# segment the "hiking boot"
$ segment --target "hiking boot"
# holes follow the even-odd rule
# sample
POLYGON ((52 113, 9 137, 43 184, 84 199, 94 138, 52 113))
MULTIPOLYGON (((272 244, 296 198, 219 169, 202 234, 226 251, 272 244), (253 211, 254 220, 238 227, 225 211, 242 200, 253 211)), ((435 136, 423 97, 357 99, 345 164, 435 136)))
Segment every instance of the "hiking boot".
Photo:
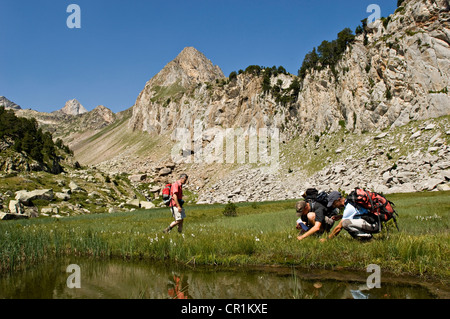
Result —
POLYGON ((361 241, 367 241, 372 239, 373 238, 372 234, 364 233, 362 233, 357 235, 356 234, 355 238, 361 241))
POLYGON ((163 230, 163 233, 167 234, 170 233, 171 230, 170 227, 167 227, 167 228, 163 230))

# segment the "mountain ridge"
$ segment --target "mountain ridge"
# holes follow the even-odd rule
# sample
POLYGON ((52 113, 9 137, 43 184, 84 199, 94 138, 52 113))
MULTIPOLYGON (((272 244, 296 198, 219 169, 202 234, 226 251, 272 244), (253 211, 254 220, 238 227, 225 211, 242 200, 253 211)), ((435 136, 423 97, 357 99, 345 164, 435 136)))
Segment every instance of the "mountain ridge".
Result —
POLYGON ((246 131, 263 127, 270 128, 276 127, 281 131, 285 140, 304 134, 320 134, 326 131, 337 131, 340 127, 339 122, 344 121, 348 129, 357 132, 380 130, 393 126, 405 125, 410 121, 442 116, 450 114, 450 96, 446 93, 450 84, 450 36, 449 25, 450 17, 448 3, 444 1, 420 1, 413 0, 403 2, 396 12, 387 18, 380 19, 364 29, 346 49, 334 69, 327 67, 309 71, 303 81, 299 92, 294 101, 283 104, 272 92, 279 92, 293 83, 297 77, 286 74, 279 74, 269 79, 271 91, 269 95, 264 89, 264 70, 236 75, 232 78, 200 83, 188 90, 171 79, 169 86, 161 88, 162 80, 149 81, 136 102, 130 125, 133 129, 158 134, 169 134, 176 128, 194 128, 194 120, 202 120, 203 129, 213 129, 218 126, 241 127, 246 131))
MULTIPOLYGON (((430 1, 409 0, 403 3, 394 14, 364 28, 346 48, 334 69, 328 66, 309 69, 302 80, 278 68, 249 67, 241 72, 224 77, 223 72, 195 48, 187 47, 146 83, 132 107, 115 115, 100 107, 90 112, 76 116, 64 114, 40 122, 74 150, 75 156, 80 163, 97 167, 108 174, 142 174, 154 183, 171 182, 181 172, 187 172, 194 189, 205 203, 233 201, 277 199, 280 193, 295 198, 306 185, 346 189, 355 185, 338 172, 348 172, 360 186, 382 189, 391 192, 434 190, 439 186, 445 188, 450 178, 447 164, 450 160, 449 133, 450 97, 448 93, 450 78, 450 55, 449 6, 442 0, 430 1), (235 165, 173 162, 171 150, 177 141, 175 128, 183 128, 192 134, 196 125, 203 133, 199 139, 205 149, 212 146, 216 132, 228 129, 241 129, 242 136, 247 139, 251 130, 266 129, 278 129, 280 133, 281 151, 279 171, 267 177, 260 163, 244 165, 242 169, 235 165), (238 187, 241 181, 255 178, 262 182, 264 187, 256 187, 252 196, 238 187), (286 193, 286 181, 299 184, 298 191, 286 193), (171 167, 169 174, 159 174, 166 163, 171 167), (274 193, 270 188, 269 181, 276 185, 274 193), (426 184, 428 178, 438 184, 426 184), (415 170, 421 173, 412 179, 415 170), (431 124, 438 128, 427 129, 431 124)), ((193 138, 189 151, 195 151, 193 138)))

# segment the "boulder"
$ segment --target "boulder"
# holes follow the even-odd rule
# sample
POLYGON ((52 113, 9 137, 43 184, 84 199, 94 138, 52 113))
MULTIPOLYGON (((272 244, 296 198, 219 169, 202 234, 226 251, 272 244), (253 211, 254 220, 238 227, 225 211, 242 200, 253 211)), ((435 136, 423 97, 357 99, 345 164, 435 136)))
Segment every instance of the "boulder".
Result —
POLYGON ((139 199, 134 199, 127 201, 127 203, 125 204, 133 206, 140 207, 140 203, 139 199))
POLYGON ((441 134, 440 132, 439 132, 430 139, 430 144, 433 144, 434 143, 440 138, 441 134))
POLYGON ((71 181, 69 185, 69 187, 72 192, 76 191, 80 191, 82 190, 81 187, 78 186, 75 182, 71 181))
POLYGON ((132 175, 128 177, 131 182, 140 182, 146 179, 147 177, 147 175, 145 174, 135 174, 137 175, 132 175))
POLYGON ((61 192, 57 192, 55 195, 55 197, 64 201, 68 201, 71 197, 69 194, 61 192))
POLYGON ((152 209, 156 207, 152 202, 144 201, 140 201, 140 207, 146 209, 152 209))
POLYGON ((29 207, 24 207, 24 211, 23 215, 24 215, 30 218, 35 218, 39 217, 39 211, 37 207, 33 206, 29 207))
POLYGON ((408 171, 400 171, 402 172, 398 172, 396 177, 402 184, 405 183, 411 182, 413 178, 414 177, 418 174, 417 173, 408 171))
POLYGON ((9 203, 9 210, 11 214, 22 214, 24 213, 24 209, 23 205, 20 201, 16 200, 11 200, 9 203))
POLYGON ((391 188, 390 188, 384 192, 385 194, 400 193, 412 193, 417 191, 412 183, 406 183, 401 185, 396 185, 391 188))
POLYGON ((160 192, 161 188, 162 187, 156 186, 152 186, 154 187, 150 188, 150 192, 152 193, 156 193, 160 192))
POLYGON ((445 181, 439 178, 431 178, 429 179, 424 181, 418 185, 418 190, 421 191, 427 190, 430 191, 434 190, 438 185, 444 183, 445 181))
POLYGON ((46 207, 41 209, 41 214, 59 214, 60 212, 58 207, 46 207))
POLYGON ((175 169, 176 165, 174 162, 169 162, 165 164, 165 167, 171 169, 171 170, 175 169))
POLYGON ((53 200, 54 194, 52 189, 46 189, 42 190, 37 190, 29 192, 24 190, 16 192, 16 194, 15 199, 19 201, 25 205, 31 205, 32 201, 37 199, 50 201, 53 200))
POLYGON ((437 186, 437 190, 440 191, 450 191, 450 184, 441 184, 437 186))
POLYGON ((164 168, 163 168, 159 171, 159 175, 162 176, 166 176, 170 174, 171 174, 172 170, 170 168, 166 167, 164 168))
POLYGON ((389 134, 385 132, 386 133, 382 133, 380 134, 373 139, 378 140, 379 140, 384 138, 389 134))

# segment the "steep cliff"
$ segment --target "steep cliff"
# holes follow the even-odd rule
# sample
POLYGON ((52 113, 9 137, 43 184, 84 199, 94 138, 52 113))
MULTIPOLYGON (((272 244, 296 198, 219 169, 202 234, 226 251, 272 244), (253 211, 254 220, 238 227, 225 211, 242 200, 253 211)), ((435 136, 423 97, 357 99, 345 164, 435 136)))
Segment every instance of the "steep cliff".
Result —
MULTIPOLYGON (((394 14, 371 24, 348 46, 334 70, 329 67, 309 70, 303 80, 297 98, 282 102, 270 91, 263 89, 264 71, 258 74, 245 72, 232 79, 225 79, 216 67, 193 48, 186 49, 146 85, 136 102, 130 124, 131 128, 158 134, 172 132, 176 127, 192 128, 196 120, 201 121, 203 129, 240 127, 245 131, 251 128, 275 127, 281 130, 283 140, 289 140, 298 135, 337 131, 344 121, 347 129, 356 132, 379 131, 392 126, 405 125, 411 121, 437 117, 450 114, 450 98, 448 91, 450 76, 450 38, 449 21, 450 17, 448 0, 410 0, 403 3, 394 14)), ((289 87, 297 77, 287 74, 278 74, 270 79, 270 85, 290 95, 289 87)))
POLYGON ((148 131, 155 133, 160 133, 165 131, 174 127, 175 123, 174 113, 178 113, 182 107, 180 107, 181 99, 186 96, 192 87, 198 84, 214 81, 224 77, 220 68, 216 66, 201 53, 192 47, 187 47, 172 61, 167 65, 154 77, 146 84, 144 89, 139 95, 133 108, 133 114, 130 123, 130 127, 136 130, 148 131))

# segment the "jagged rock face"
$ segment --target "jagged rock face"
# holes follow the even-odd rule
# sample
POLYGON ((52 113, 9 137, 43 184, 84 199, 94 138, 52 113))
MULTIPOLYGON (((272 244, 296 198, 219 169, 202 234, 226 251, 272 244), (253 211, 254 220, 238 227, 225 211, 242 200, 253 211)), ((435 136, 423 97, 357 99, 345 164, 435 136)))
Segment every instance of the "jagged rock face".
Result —
MULTIPOLYGON (((160 72, 147 83, 144 89, 139 96, 133 108, 133 115, 130 122, 130 127, 137 130, 150 131, 161 133, 164 123, 158 122, 161 118, 160 114, 163 110, 163 108, 172 109, 175 101, 179 102, 178 98, 186 92, 190 87, 206 82, 212 82, 218 79, 224 78, 223 72, 202 54, 193 47, 186 48, 160 72)), ((171 121, 171 119, 164 116, 163 121, 171 121)))
POLYGON ((82 121, 85 125, 91 129, 97 130, 102 128, 114 122, 116 118, 115 114, 109 109, 102 105, 100 105, 90 112, 84 114, 82 121))
MULTIPOLYGON (((340 129, 340 121, 345 121, 347 129, 357 132, 376 131, 392 126, 401 126, 413 120, 432 118, 450 114, 450 97, 448 93, 450 78, 450 35, 449 24, 450 18, 448 1, 442 0, 428 1, 410 0, 403 3, 387 24, 380 19, 371 25, 367 32, 367 44, 362 34, 351 44, 336 67, 337 77, 328 69, 308 73, 296 102, 284 106, 262 91, 262 77, 240 74, 236 80, 223 84, 210 81, 221 77, 215 72, 211 64, 207 71, 215 75, 208 78, 191 76, 186 70, 196 71, 198 60, 192 59, 185 63, 181 56, 171 63, 153 79, 147 83, 146 87, 137 100, 129 126, 134 129, 159 134, 166 134, 177 128, 192 128, 195 120, 201 120, 203 129, 240 127, 244 129, 266 127, 278 127, 282 132, 282 138, 286 139, 303 134, 319 134, 325 131, 333 132, 340 129)), ((295 77, 283 75, 271 80, 272 84, 281 80, 285 89, 295 77)), ((206 68, 197 66, 198 70, 206 68)))
POLYGON ((5 97, 4 96, 0 96, 0 106, 4 106, 6 108, 18 110, 22 109, 21 108, 20 106, 9 100, 5 97))
POLYGON ((413 120, 425 119, 450 114, 450 97, 447 92, 450 80, 450 51, 449 10, 447 1, 407 1, 392 17, 386 28, 380 19, 371 26, 368 36, 368 44, 364 46, 364 35, 359 36, 354 44, 347 51, 338 66, 338 80, 335 79, 329 70, 315 71, 306 76, 302 92, 299 97, 299 114, 297 120, 303 131, 323 132, 327 129, 336 130, 339 125, 338 121, 344 119, 348 128, 358 131, 373 131, 392 126, 404 125, 413 120))
POLYGON ((67 101, 64 107, 60 111, 65 114, 72 115, 78 115, 83 114, 88 112, 80 103, 80 102, 75 99, 69 101, 67 101))
POLYGON ((224 77, 223 73, 219 67, 213 65, 211 61, 206 58, 201 52, 192 47, 187 47, 159 73, 150 81, 152 86, 160 86, 167 87, 176 84, 186 88, 194 84, 213 81, 224 77))

